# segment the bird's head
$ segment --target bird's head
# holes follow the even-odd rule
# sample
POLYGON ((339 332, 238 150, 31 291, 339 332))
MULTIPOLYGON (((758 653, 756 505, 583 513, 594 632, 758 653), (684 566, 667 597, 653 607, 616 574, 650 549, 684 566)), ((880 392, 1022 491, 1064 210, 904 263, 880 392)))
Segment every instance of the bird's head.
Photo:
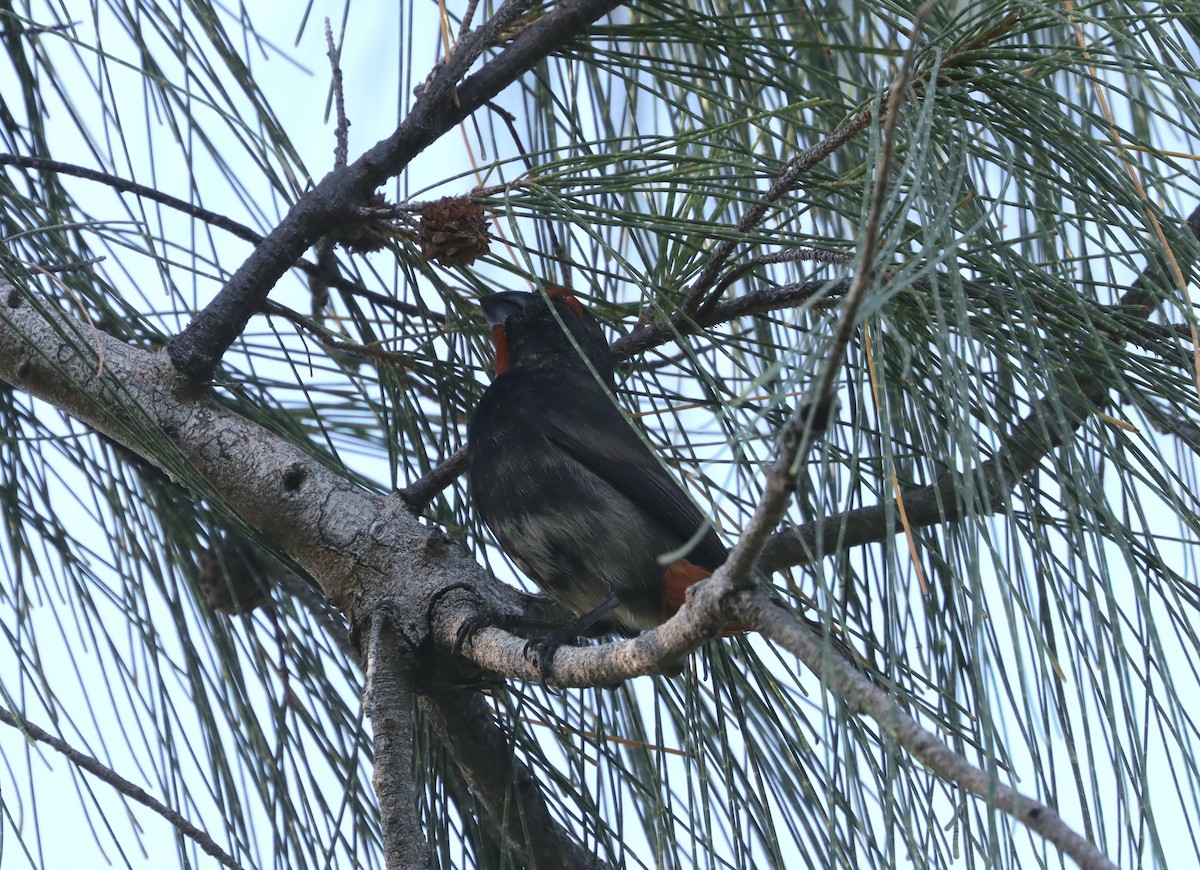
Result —
POLYGON ((584 357, 611 387, 614 380, 612 360, 608 344, 598 322, 570 292, 561 288, 552 288, 545 293, 515 291, 497 292, 478 301, 491 328, 495 346, 497 375, 511 370, 524 368, 587 367, 584 357))

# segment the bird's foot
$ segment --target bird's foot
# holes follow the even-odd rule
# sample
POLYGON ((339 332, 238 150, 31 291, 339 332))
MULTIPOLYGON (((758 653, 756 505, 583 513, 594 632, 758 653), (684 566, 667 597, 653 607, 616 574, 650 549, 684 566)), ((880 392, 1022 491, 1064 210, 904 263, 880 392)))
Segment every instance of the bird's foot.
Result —
POLYGON ((516 614, 481 613, 465 619, 458 630, 452 652, 454 658, 461 656, 464 648, 473 642, 474 635, 485 628, 492 627, 511 632, 512 629, 524 624, 522 618, 516 614))
POLYGON ((553 673, 553 659, 559 648, 565 645, 575 645, 579 637, 579 633, 572 623, 557 630, 542 636, 530 639, 525 646, 525 656, 533 660, 538 668, 539 676, 542 682, 549 682, 553 673))

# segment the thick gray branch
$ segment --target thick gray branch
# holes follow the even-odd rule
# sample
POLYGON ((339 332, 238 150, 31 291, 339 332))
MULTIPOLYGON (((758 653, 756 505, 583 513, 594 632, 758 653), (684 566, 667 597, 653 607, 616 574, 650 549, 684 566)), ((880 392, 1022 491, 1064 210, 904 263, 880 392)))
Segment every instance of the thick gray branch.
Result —
POLYGON ((440 739, 451 750, 473 796, 485 809, 516 866, 580 868, 584 870, 602 870, 611 866, 575 842, 550 813, 541 787, 532 771, 509 751, 507 739, 478 692, 443 687, 427 692, 421 699, 424 710, 440 739))
MULTIPOLYGON (((356 486, 294 446, 221 405, 175 372, 166 354, 136 349, 45 307, 43 302, 6 284, 0 285, 0 379, 53 405, 138 453, 174 476, 185 476, 196 495, 221 501, 302 566, 352 621, 370 616, 380 603, 401 595, 415 601, 418 593, 453 586, 494 586, 479 566, 439 531, 420 524, 399 498, 379 496, 356 486)), ((424 636, 425 613, 410 614, 398 629, 411 639, 424 636)))
POLYGON ((431 865, 431 853, 418 819, 414 798, 416 792, 413 774, 413 744, 415 699, 413 657, 411 650, 399 650, 399 642, 385 616, 377 616, 370 627, 367 648, 367 712, 372 724, 375 768, 373 780, 379 804, 385 863, 389 870, 423 870, 431 865))
MULTIPOLYGON (((524 597, 517 590, 498 584, 445 533, 418 522, 399 496, 383 497, 355 486, 291 444, 219 404, 177 372, 165 354, 138 350, 45 306, 43 301, 0 282, 0 379, 59 408, 174 475, 185 475, 196 496, 218 500, 260 531, 271 544, 295 560, 356 625, 371 630, 375 618, 385 614, 398 642, 383 645, 374 676, 384 680, 378 698, 402 699, 397 710, 372 709, 374 723, 386 739, 376 747, 380 763, 394 771, 411 764, 411 748, 403 745, 407 717, 403 671, 412 661, 382 661, 425 646, 433 618, 458 624, 482 613, 521 612, 524 597)), ((520 811, 532 813, 538 824, 528 827, 530 852, 572 842, 568 830, 552 823, 540 794, 522 787, 520 811)), ((402 817, 393 829, 397 855, 412 856, 415 843, 402 817)), ((480 759, 469 752, 455 752, 467 782, 487 782, 490 774, 466 767, 480 759)), ((512 752, 502 740, 490 739, 489 769, 512 752)), ((392 806, 396 782, 381 783, 383 807, 392 806)))

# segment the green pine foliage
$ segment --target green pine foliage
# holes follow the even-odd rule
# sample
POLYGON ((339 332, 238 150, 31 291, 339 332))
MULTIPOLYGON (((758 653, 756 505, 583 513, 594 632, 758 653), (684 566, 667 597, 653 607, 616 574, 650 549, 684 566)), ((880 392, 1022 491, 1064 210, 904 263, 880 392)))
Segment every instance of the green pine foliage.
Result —
MULTIPOLYGON (((520 78, 381 192, 399 206, 372 254, 327 243, 284 279, 217 372, 220 401, 379 493, 409 485, 454 453, 489 374, 490 346, 473 300, 493 290, 568 282, 629 353, 619 367, 620 399, 732 544, 757 504, 781 431, 825 363, 850 276, 864 257, 876 266, 839 379, 832 425, 805 455, 769 582, 781 603, 850 644, 864 674, 977 768, 1050 805, 1121 867, 1187 866, 1200 860, 1196 736, 1200 409, 1194 305, 1180 284, 1198 255, 1186 218, 1197 206, 1197 4, 964 2, 931 5, 915 38, 911 4, 640 1, 619 9, 520 78), (424 254, 414 231, 420 202, 469 193, 486 209, 491 252, 470 266, 441 267, 424 254), (851 510, 884 504, 888 532, 865 546, 800 533, 855 521, 851 510), (954 481, 938 522, 911 523, 895 500, 940 480, 954 481), (861 118, 860 128, 784 190, 771 190, 786 166, 861 118), (1014 451, 1022 420, 1056 445, 1026 469, 1014 451), (902 65, 911 73, 892 138, 882 135, 882 108, 902 65), (876 251, 860 246, 878 184, 887 185, 876 251), (661 340, 644 340, 643 324, 666 324, 661 340)), ((345 620, 172 451, 163 433, 146 432, 144 448, 165 470, 0 382, 0 706, 48 729, 174 807, 248 868, 383 867, 361 676, 345 620), (238 602, 267 596, 262 606, 233 615, 213 608, 212 579, 238 602)), ((351 125, 351 160, 402 120, 465 4, 385 9, 386 4, 262 12, 203 1, 53 5, 0 1, 0 152, 81 166, 162 192, 123 190, 64 166, 0 158, 0 275, 137 347, 158 347, 208 301, 292 204, 332 167, 335 115, 319 15, 333 15, 351 125)), ((1040 836, 932 773, 773 644, 752 636, 705 646, 680 674, 579 691, 495 681, 486 694, 519 760, 534 770, 558 819, 603 860, 632 867, 1017 868, 1066 863, 1040 836)), ((0 736, 0 855, 17 866, 55 866, 58 807, 75 805, 91 825, 86 864, 198 866, 209 860, 170 828, 13 729, 0 736)), ((415 747, 421 819, 441 867, 509 867, 512 861, 446 749, 422 719, 415 747)), ((455 480, 424 511, 508 582, 523 583, 474 516, 464 480, 455 480)))

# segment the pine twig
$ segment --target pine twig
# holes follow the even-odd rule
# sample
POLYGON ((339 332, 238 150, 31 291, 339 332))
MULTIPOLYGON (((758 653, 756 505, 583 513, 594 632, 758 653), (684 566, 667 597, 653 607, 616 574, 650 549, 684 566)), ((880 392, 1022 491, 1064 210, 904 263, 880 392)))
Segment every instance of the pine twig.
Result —
POLYGON ((30 740, 47 745, 64 756, 72 763, 95 776, 125 796, 155 812, 222 865, 233 870, 241 870, 241 865, 218 845, 209 834, 192 824, 179 813, 163 804, 140 787, 127 780, 92 756, 78 750, 16 713, 0 708, 0 721, 18 730, 30 740))

